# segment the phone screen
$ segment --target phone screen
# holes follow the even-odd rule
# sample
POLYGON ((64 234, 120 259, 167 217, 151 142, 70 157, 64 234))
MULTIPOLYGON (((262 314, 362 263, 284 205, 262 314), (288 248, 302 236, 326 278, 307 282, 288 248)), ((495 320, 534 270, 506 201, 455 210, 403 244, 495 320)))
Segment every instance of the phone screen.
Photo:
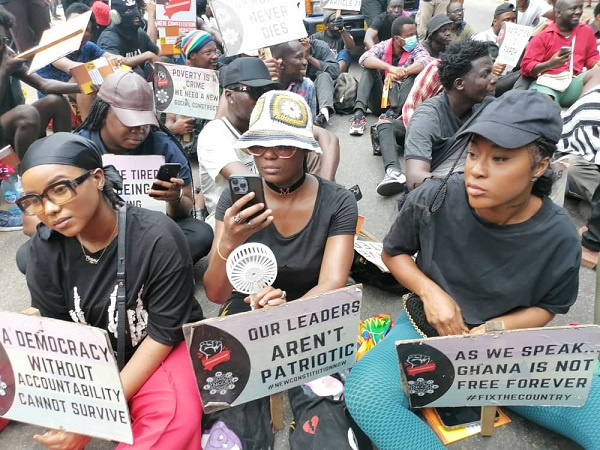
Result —
MULTIPOLYGON (((481 407, 443 407, 439 408, 434 408, 444 427, 451 429, 461 427, 480 422, 481 416, 481 407)), ((496 409, 496 421, 499 417, 499 413, 496 409)))

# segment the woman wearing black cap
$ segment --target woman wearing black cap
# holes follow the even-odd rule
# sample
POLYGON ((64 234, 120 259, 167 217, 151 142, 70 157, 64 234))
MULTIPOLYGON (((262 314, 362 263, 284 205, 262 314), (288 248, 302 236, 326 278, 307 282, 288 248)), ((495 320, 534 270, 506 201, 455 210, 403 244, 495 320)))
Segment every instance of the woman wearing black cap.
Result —
MULTIPOLYGON (((408 410, 408 402, 400 385, 399 367, 395 352, 394 341, 437 335, 441 336, 483 333, 486 320, 503 320, 506 330, 545 326, 557 314, 565 314, 577 298, 580 249, 577 233, 566 213, 548 198, 552 181, 546 173, 562 129, 560 109, 545 96, 529 91, 509 91, 490 105, 464 133, 471 136, 464 174, 454 174, 443 180, 430 180, 411 193, 384 240, 382 258, 397 280, 421 299, 408 304, 411 321, 403 311, 388 336, 355 365, 346 384, 346 401, 353 418, 381 450, 404 448, 444 448, 430 429, 408 410), (386 420, 373 420, 378 411, 386 411, 386 420), (418 324, 419 310, 424 311, 424 319, 418 324), (417 252, 416 262, 411 258, 417 252)), ((559 431, 587 448, 592 448, 595 437, 585 432, 596 428, 587 421, 585 408, 569 408, 569 423, 556 420, 563 408, 520 408, 516 412, 547 427, 567 425, 559 431)), ((600 376, 596 378, 590 397, 592 408, 600 402, 600 376)))
MULTIPOLYGON (((119 213, 123 203, 114 190, 121 188, 121 179, 113 166, 103 167, 100 153, 93 142, 73 134, 58 133, 33 143, 23 160, 21 166, 24 195, 16 202, 25 215, 36 215, 42 223, 31 241, 27 277, 33 305, 43 316, 95 326, 106 330, 115 349, 120 338, 116 305, 119 213)), ((126 212, 125 239, 125 264, 126 306, 128 319, 124 353, 121 380, 130 407, 135 448, 200 448, 200 422, 202 411, 195 380, 181 331, 182 324, 203 319, 201 309, 193 294, 192 262, 186 241, 180 229, 163 214, 129 206, 126 212)), ((35 440, 51 448, 82 448, 91 437, 60 431, 34 436, 35 440)))

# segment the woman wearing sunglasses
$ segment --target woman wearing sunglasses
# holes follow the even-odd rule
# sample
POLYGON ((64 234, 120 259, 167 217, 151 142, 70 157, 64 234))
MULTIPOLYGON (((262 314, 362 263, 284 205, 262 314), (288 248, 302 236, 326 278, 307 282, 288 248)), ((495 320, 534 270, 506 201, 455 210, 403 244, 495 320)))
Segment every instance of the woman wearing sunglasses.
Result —
MULTIPOLYGON (((106 330, 115 349, 118 335, 116 306, 118 234, 120 230, 118 209, 124 204, 114 190, 122 188, 122 181, 113 166, 103 167, 100 152, 92 142, 79 136, 66 133, 58 133, 33 143, 21 163, 22 181, 25 195, 16 202, 24 214, 37 217, 42 223, 31 240, 27 278, 33 306, 45 317, 91 325, 106 330)), ((163 214, 129 206, 126 211, 125 248, 126 304, 129 330, 126 334, 124 366, 120 373, 125 395, 130 407, 135 448, 169 448, 200 449, 200 423, 202 411, 194 376, 181 331, 182 324, 203 319, 202 311, 194 296, 192 261, 184 235, 174 222, 163 214)), ((50 448, 83 448, 91 437, 62 431, 33 436, 36 441, 50 448)), ((118 448, 131 448, 125 444, 119 444, 118 448)))
POLYGON ((258 172, 262 177, 266 203, 247 207, 255 193, 249 193, 233 204, 229 189, 224 191, 217 206, 215 234, 208 267, 203 280, 207 295, 211 301, 222 304, 222 312, 232 313, 251 310, 250 299, 238 292, 233 292, 225 271, 226 259, 236 247, 246 242, 258 242, 268 245, 273 251, 278 261, 278 276, 273 286, 265 288, 253 297, 252 308, 279 305, 284 302, 329 291, 346 285, 353 254, 353 240, 357 218, 356 202, 350 192, 335 184, 308 173, 306 169, 306 159, 310 152, 322 153, 312 133, 312 118, 305 100, 299 95, 285 91, 270 91, 260 97, 252 113, 249 128, 234 145, 253 156, 258 172), (255 217, 263 208, 267 209, 255 217))

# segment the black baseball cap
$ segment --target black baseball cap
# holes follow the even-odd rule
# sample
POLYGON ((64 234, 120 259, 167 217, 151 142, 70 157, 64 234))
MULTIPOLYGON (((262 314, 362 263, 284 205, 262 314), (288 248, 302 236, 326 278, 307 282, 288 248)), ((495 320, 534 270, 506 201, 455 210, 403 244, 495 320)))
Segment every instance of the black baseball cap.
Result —
POLYGON ((501 4, 495 9, 494 15, 494 19, 501 15, 508 12, 516 12, 515 5, 514 5, 510 3, 506 2, 501 4))
POLYGON ((239 57, 233 61, 226 67, 223 82, 224 87, 239 83, 251 87, 262 87, 272 85, 278 85, 278 82, 272 80, 269 72, 263 61, 256 57, 239 57))
POLYGON ((560 113, 560 107, 546 95, 533 90, 511 90, 489 104, 475 121, 463 132, 459 136, 470 134, 477 134, 491 141, 498 146, 507 149, 519 148, 531 143, 537 139, 543 137, 556 143, 559 139, 562 131, 563 124, 560 113))

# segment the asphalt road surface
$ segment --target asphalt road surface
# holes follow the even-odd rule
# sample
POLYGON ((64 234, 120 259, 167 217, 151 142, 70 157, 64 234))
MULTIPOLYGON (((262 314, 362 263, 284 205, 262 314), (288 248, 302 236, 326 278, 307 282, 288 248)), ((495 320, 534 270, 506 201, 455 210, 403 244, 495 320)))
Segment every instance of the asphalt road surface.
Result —
MULTIPOLYGON (((348 136, 350 116, 336 116, 332 117, 329 129, 340 137, 342 153, 337 182, 348 187, 358 183, 364 196, 359 203, 359 212, 365 216, 364 228, 381 240, 385 235, 396 213, 396 198, 384 198, 377 195, 374 189, 383 176, 381 158, 372 155, 368 130, 362 137, 348 136)), ((561 450, 581 448, 569 440, 526 421, 510 411, 506 411, 513 421, 510 425, 497 428, 493 436, 488 438, 476 436, 449 446, 452 449, 470 449, 503 450, 508 448, 561 450)), ((14 256, 18 248, 27 238, 20 232, 0 232, 0 309, 17 312, 30 305, 24 277, 18 271, 14 263, 14 256)), ((568 314, 555 320, 552 325, 565 325, 573 322, 592 323, 595 282, 595 272, 582 268, 580 274, 580 292, 577 302, 568 314)), ((395 318, 401 311, 401 298, 365 285, 361 315, 365 318, 384 312, 395 318)), ((32 434, 46 431, 41 428, 25 424, 11 423, 0 435, 0 449, 35 449, 42 448, 31 439, 32 434)), ((479 31, 490 26, 493 9, 501 2, 497 0, 465 0, 466 20, 479 31)), ((195 275, 198 282, 196 294, 208 318, 216 315, 217 307, 206 300, 201 281, 206 264, 202 261, 197 266, 195 275)), ((576 202, 567 201, 566 206, 577 228, 584 223, 576 202)), ((286 428, 276 438, 276 449, 288 449, 286 428)), ((114 444, 95 440, 87 447, 91 449, 112 449, 114 444)), ((367 125, 377 122, 375 116, 367 116, 367 125)), ((354 65, 353 74, 358 78, 361 74, 354 65)), ((288 407, 286 421, 288 425, 291 419, 288 407)))

